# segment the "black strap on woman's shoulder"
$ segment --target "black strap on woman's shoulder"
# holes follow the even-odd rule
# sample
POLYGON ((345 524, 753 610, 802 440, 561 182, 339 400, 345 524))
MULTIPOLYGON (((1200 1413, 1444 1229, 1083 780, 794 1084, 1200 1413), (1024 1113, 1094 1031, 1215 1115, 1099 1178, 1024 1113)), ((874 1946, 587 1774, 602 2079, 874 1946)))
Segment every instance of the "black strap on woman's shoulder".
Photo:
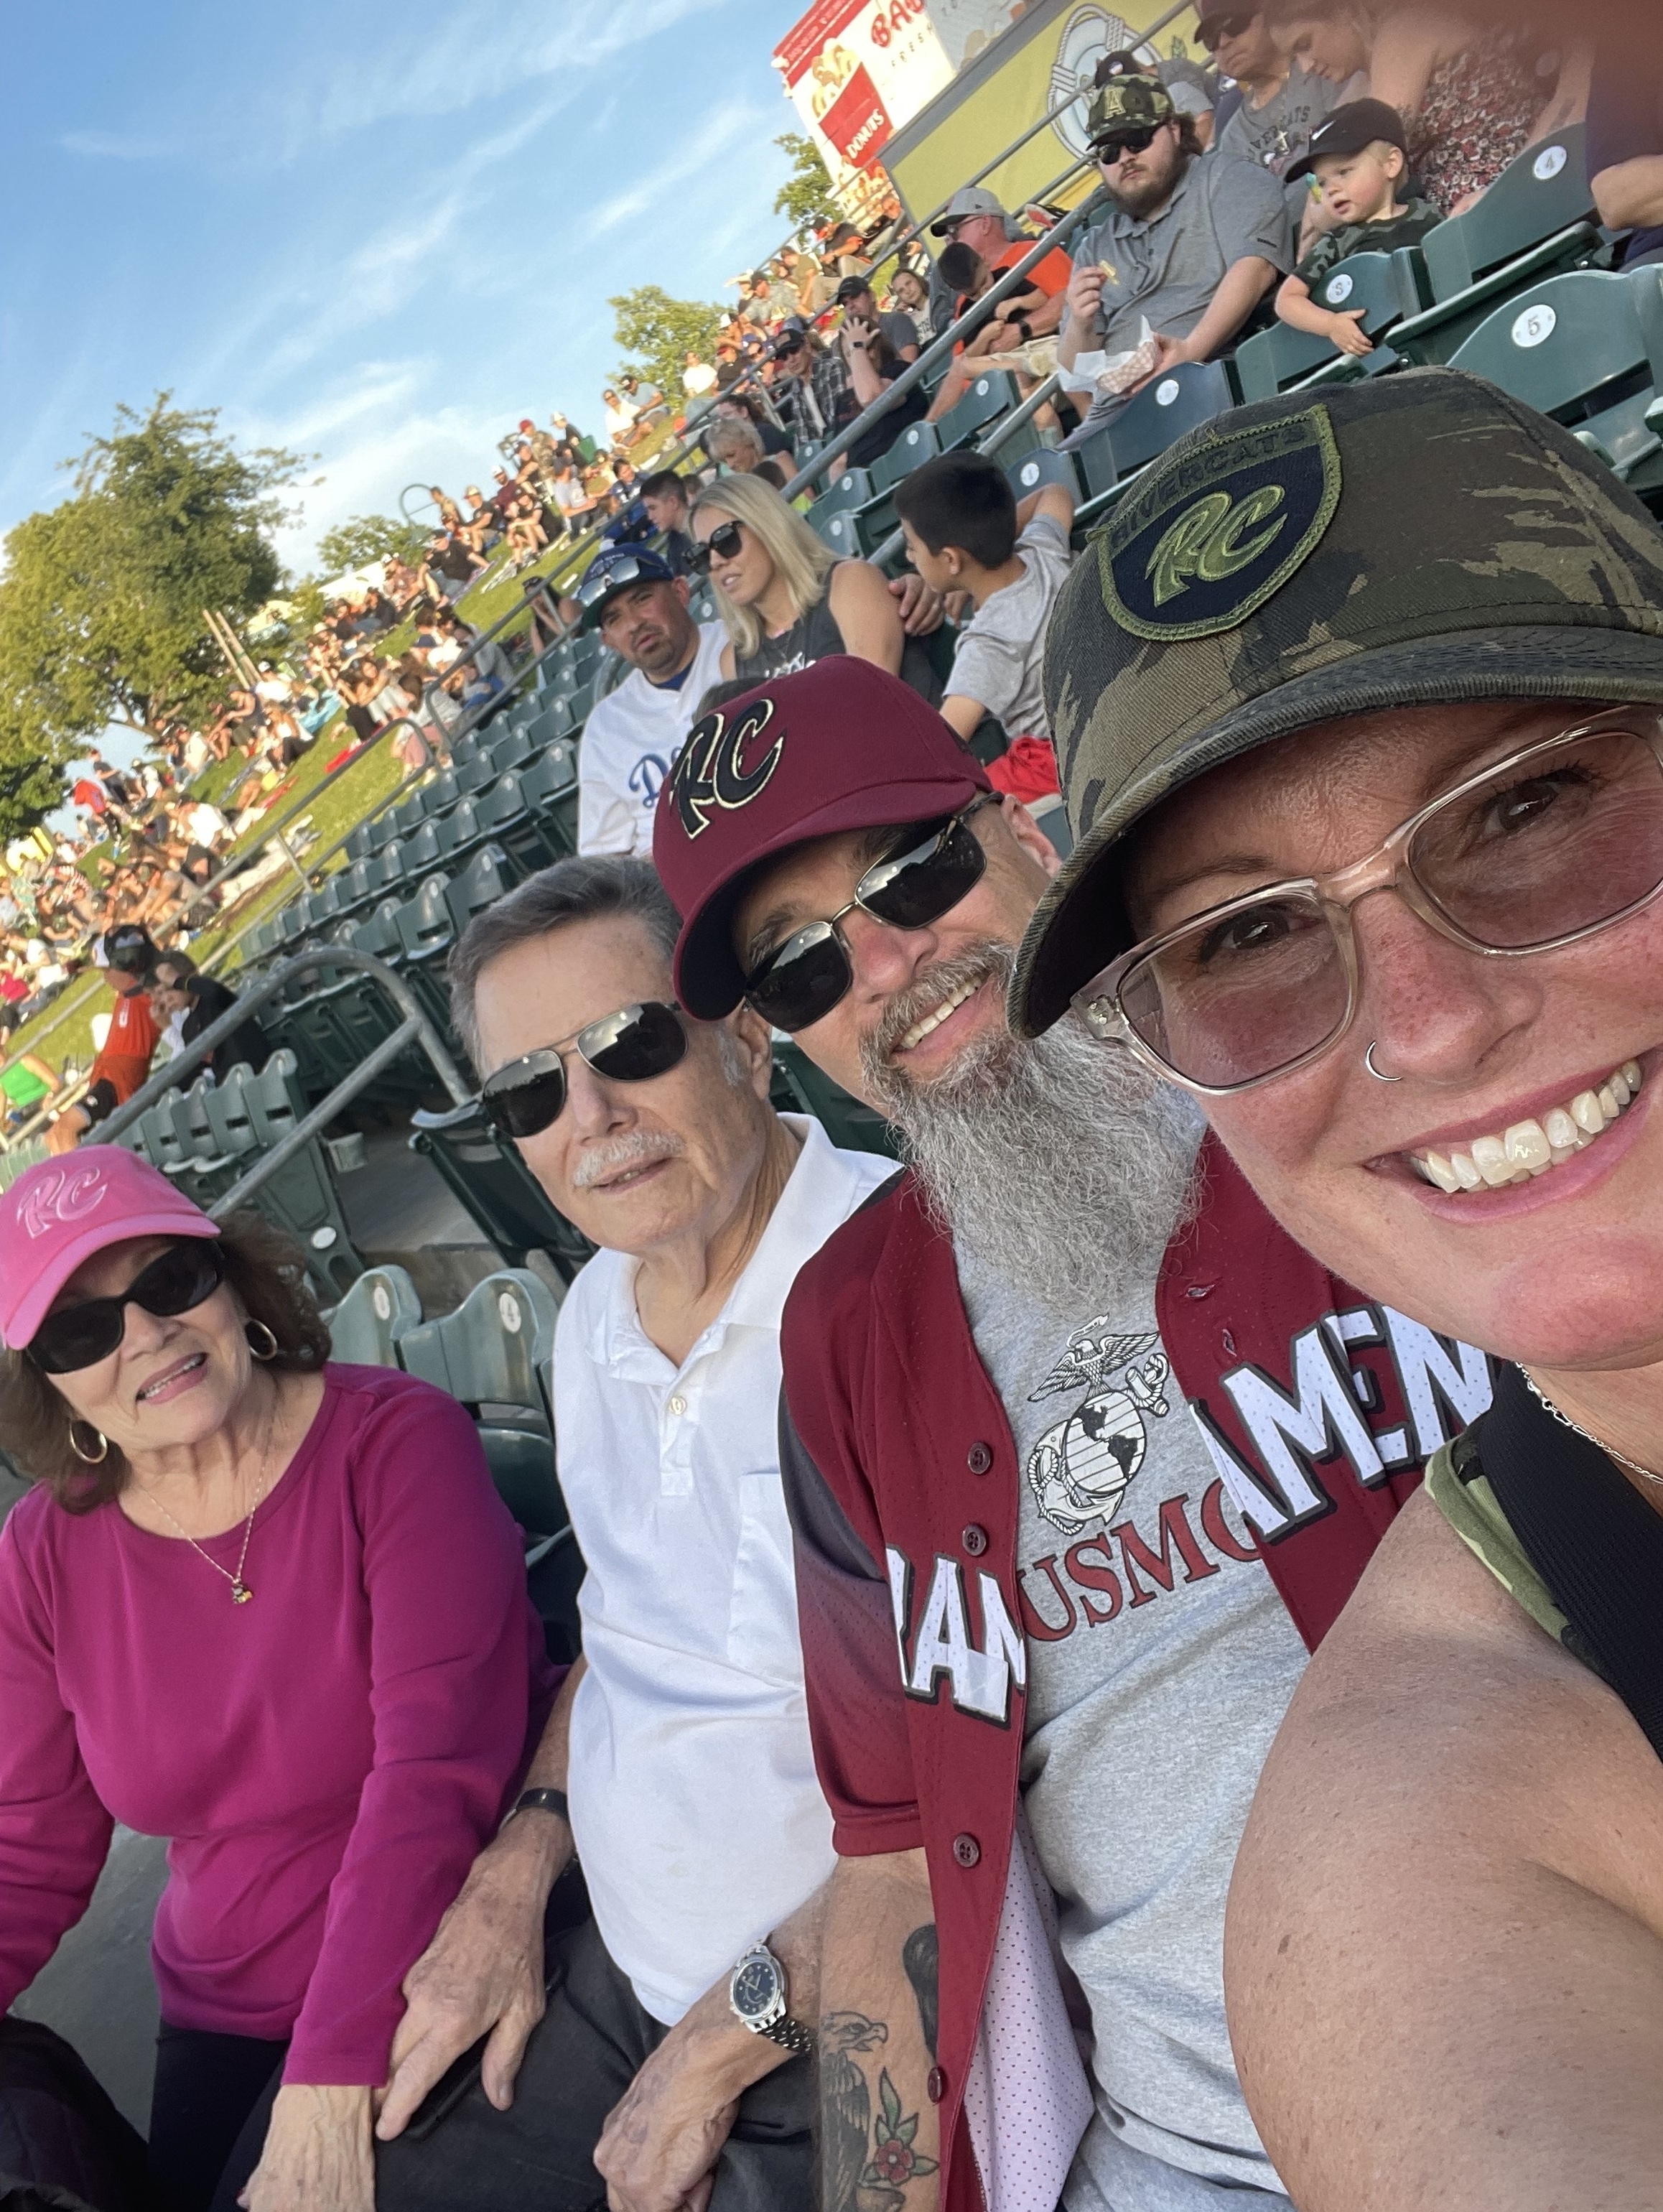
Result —
POLYGON ((1514 1534, 1599 1670, 1623 1699, 1660 1757, 1663 1759, 1663 1516, 1647 1502, 1605 1453, 1561 1423, 1533 1395, 1517 1368, 1501 1369, 1494 1401, 1478 1429, 1477 1447, 1483 1470, 1514 1534))

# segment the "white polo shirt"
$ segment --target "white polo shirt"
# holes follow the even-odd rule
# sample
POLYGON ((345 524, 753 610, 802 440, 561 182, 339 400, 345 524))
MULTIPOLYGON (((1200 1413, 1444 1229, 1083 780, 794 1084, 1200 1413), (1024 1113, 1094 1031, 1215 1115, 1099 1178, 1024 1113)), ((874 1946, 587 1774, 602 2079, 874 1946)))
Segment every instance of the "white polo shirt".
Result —
POLYGON ((579 854, 613 853, 651 859, 657 795, 694 721, 700 700, 711 686, 722 681, 721 654, 728 639, 721 623, 707 623, 699 627, 699 649, 677 687, 653 685, 639 668, 591 709, 579 749, 579 854))
POLYGON ((648 2013, 671 2026, 757 1940, 768 1936, 818 1887, 832 1869, 831 1818, 816 1781, 806 1715, 790 1528, 780 1483, 777 1434, 782 1305, 799 1267, 896 1168, 885 1158, 835 1148, 817 1121, 788 1115, 786 1125, 804 1139, 797 1163, 749 1265, 679 1369, 644 1334, 634 1308, 635 1260, 604 1250, 579 1273, 561 1308, 555 1341, 554 1395, 561 1482, 587 1570, 579 1599, 587 1668, 573 1704, 567 1790, 572 1826, 602 1940, 648 2013))

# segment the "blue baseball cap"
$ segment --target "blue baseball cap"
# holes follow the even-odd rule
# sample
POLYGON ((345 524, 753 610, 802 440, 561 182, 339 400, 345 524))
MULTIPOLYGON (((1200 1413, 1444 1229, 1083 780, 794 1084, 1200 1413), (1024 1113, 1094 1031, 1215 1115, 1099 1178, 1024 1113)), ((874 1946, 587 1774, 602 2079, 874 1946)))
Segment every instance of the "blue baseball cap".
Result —
POLYGON ((580 628, 586 630, 596 627, 608 602, 620 591, 634 584, 675 581, 675 572, 665 556, 646 546, 630 544, 608 547, 597 556, 586 572, 574 595, 583 611, 580 628))

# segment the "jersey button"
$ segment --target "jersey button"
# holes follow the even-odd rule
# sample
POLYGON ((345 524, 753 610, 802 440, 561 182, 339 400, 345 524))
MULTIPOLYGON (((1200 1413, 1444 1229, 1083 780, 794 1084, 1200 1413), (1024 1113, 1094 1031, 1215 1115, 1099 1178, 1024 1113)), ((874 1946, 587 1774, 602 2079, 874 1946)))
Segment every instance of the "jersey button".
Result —
POLYGON ((979 1440, 971 1444, 967 1455, 967 1464, 970 1472, 978 1476, 986 1474, 992 1464, 993 1455, 992 1449, 986 1442, 979 1440))
POLYGON ((926 2078, 926 2094, 931 2103, 938 2104, 944 2100, 946 2090, 946 2080, 944 2071, 938 2066, 932 2066, 926 2078))
POLYGON ((955 1860, 962 1869, 973 1869, 978 1864, 981 1855, 979 1841, 973 1834, 967 1832, 961 1833, 955 1838, 952 1847, 955 1860))
POLYGON ((668 1401, 668 1410, 672 1415, 679 1418, 687 1413, 687 1401, 684 1396, 680 1395, 671 1395, 668 1401))
POLYGON ((989 1541, 987 1532, 979 1524, 971 1523, 966 1526, 962 1534, 962 1544, 966 1553, 972 1558, 979 1558, 988 1550, 989 1541))

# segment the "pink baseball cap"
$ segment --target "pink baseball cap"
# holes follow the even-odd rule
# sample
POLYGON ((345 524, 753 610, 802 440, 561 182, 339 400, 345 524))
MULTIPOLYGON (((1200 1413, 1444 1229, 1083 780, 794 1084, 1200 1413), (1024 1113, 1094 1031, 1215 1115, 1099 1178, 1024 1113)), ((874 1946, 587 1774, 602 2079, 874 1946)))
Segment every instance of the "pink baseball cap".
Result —
POLYGON ((127 1240, 154 1236, 215 1237, 220 1227, 142 1158, 117 1145, 100 1145, 30 1167, 0 1197, 0 1340, 9 1349, 21 1350, 31 1342, 57 1296, 82 1262, 104 1248, 127 1240))

